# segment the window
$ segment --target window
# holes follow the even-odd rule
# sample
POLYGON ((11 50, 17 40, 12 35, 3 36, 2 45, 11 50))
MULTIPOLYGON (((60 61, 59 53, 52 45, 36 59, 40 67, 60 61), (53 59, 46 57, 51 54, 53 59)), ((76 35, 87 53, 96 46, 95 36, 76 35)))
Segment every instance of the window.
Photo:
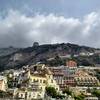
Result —
POLYGON ((51 83, 53 83, 53 80, 51 80, 51 83))
POLYGON ((44 81, 43 79, 43 83, 46 83, 45 79, 44 81))
POLYGON ((39 88, 42 90, 42 87, 39 88))
POLYGON ((29 94, 29 99, 31 96, 31 94, 29 94))
POLYGON ((23 98, 23 94, 21 94, 21 98, 23 98))
POLYGON ((42 83, 42 80, 40 78, 40 83, 42 83))
POLYGON ((50 76, 49 77, 50 79, 50 76))
POLYGON ((38 78, 36 82, 40 81, 38 80, 38 78))
POLYGON ((35 82, 35 79, 33 79, 33 82, 35 82))

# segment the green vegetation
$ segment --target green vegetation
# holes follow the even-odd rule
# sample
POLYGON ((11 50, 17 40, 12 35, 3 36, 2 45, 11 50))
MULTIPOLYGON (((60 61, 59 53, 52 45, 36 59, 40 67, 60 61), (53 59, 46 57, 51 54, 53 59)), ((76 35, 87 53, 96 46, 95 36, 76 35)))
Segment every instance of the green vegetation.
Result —
MULTIPOLYGON (((78 64, 79 65, 87 65, 85 66, 91 65, 100 64, 100 56, 95 54, 91 56, 82 56, 74 57, 74 54, 77 55, 81 53, 82 52, 92 52, 94 53, 97 49, 92 48, 88 47, 82 46, 77 45, 68 43, 66 44, 67 43, 57 44, 53 44, 39 45, 38 47, 38 43, 35 43, 36 46, 20 49, 19 48, 17 52, 13 52, 16 50, 12 50, 12 53, 6 55, 5 54, 4 52, 3 54, 6 56, 0 56, 0 71, 1 71, 14 68, 15 69, 21 68, 23 66, 28 64, 28 63, 32 64, 33 63, 39 62, 44 63, 48 65, 55 66, 64 65, 66 61, 67 59, 68 61, 68 57, 64 57, 64 58, 62 57, 60 58, 56 56, 56 54, 62 56, 66 56, 70 54, 72 59, 74 59, 78 64), (13 59, 16 54, 18 54, 19 52, 22 56, 21 58, 15 61, 13 60, 15 59, 13 59), (50 61, 50 60, 48 61, 49 58, 56 58, 54 59, 50 61)), ((0 55, 2 55, 2 52, 1 53, 0 55)))
POLYGON ((12 88, 13 86, 12 81, 13 83, 13 77, 9 77, 9 74, 14 74, 12 72, 8 74, 7 77, 7 82, 8 88, 12 88))
POLYGON ((54 98, 60 98, 61 99, 65 97, 65 96, 58 93, 57 92, 55 88, 53 87, 46 87, 46 94, 51 97, 54 98))
POLYGON ((54 59, 50 61, 47 61, 46 63, 51 66, 56 66, 65 65, 66 61, 66 59, 61 59, 57 54, 54 59))
POLYGON ((5 92, 0 90, 0 98, 7 98, 5 97, 10 98, 14 95, 8 92, 5 92))
POLYGON ((46 87, 46 91, 47 95, 53 97, 54 99, 57 95, 57 92, 54 87, 46 87))
POLYGON ((63 92, 63 94, 72 95, 72 91, 68 88, 66 88, 63 92))
POLYGON ((97 77, 100 82, 100 70, 95 70, 96 74, 95 76, 97 77))
POLYGON ((74 99, 77 100, 84 100, 85 97, 84 94, 81 94, 77 96, 74 96, 74 99))
POLYGON ((100 90, 94 89, 91 93, 95 96, 99 98, 100 98, 100 90))

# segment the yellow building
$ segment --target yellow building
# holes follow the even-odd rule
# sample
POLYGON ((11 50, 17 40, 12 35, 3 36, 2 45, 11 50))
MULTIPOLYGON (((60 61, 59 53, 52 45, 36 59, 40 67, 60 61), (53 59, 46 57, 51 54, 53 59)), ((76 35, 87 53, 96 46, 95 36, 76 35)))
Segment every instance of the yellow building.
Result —
POLYGON ((48 88, 50 85, 50 87, 54 87, 57 91, 58 92, 60 92, 60 90, 59 86, 56 81, 55 79, 54 81, 53 75, 49 69, 47 67, 47 69, 49 73, 47 75, 46 73, 47 84, 48 88))
POLYGON ((35 95, 34 94, 34 98, 43 98, 45 94, 45 88, 49 86, 54 87, 59 93, 59 87, 56 82, 53 78, 53 76, 50 70, 43 65, 44 66, 36 66, 38 67, 34 66, 30 69, 27 71, 26 75, 29 80, 29 88, 31 88, 35 95))
POLYGON ((45 91, 46 87, 50 87, 48 86, 54 87, 59 93, 59 86, 53 78, 52 72, 46 67, 44 66, 46 65, 38 64, 40 65, 31 66, 26 70, 25 71, 20 78, 21 79, 19 83, 21 84, 21 86, 19 90, 17 92, 17 97, 20 98, 29 100, 34 99, 43 99, 45 95, 45 91))
POLYGON ((44 98, 45 94, 45 91, 46 87, 50 87, 48 86, 54 87, 59 93, 59 84, 58 86, 56 82, 53 78, 53 76, 50 70, 46 67, 45 66, 44 64, 39 64, 37 65, 33 66, 35 65, 29 66, 31 67, 26 70, 25 71, 20 78, 21 79, 19 83, 21 83, 21 87, 18 91, 18 95, 17 93, 18 98, 26 99, 30 100, 28 99, 40 99, 44 98), (23 90, 22 88, 24 88, 24 92, 23 90))
POLYGON ((7 87, 7 78, 3 76, 0 76, 0 90, 5 91, 6 91, 7 87))
POLYGON ((35 75, 30 75, 29 80, 29 84, 32 89, 33 89, 35 96, 34 94, 34 98, 39 98, 37 97, 42 98, 43 98, 45 93, 46 81, 46 77, 45 76, 35 75))

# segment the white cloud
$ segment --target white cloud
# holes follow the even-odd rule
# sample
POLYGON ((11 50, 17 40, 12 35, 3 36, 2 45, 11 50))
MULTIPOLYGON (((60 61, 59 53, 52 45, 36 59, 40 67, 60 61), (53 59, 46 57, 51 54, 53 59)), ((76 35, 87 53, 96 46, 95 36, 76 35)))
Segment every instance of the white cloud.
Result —
POLYGON ((97 12, 93 12, 85 16, 84 16, 82 20, 74 18, 66 18, 62 16, 55 16, 54 14, 44 15, 27 16, 16 11, 11 10, 8 14, 4 19, 0 19, 0 47, 4 47, 12 45, 12 46, 23 47, 33 45, 31 44, 35 41, 37 41, 42 44, 45 43, 53 43, 70 42, 85 45, 91 46, 100 47, 100 38, 99 40, 100 34, 100 14, 97 12))

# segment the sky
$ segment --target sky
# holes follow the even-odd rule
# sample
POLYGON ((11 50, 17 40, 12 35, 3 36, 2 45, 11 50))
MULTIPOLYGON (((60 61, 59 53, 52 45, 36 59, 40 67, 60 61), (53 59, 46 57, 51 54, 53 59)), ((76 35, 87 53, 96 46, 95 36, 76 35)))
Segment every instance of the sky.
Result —
POLYGON ((59 43, 68 43, 68 42, 77 44, 100 48, 100 0, 0 0, 0 48, 5 47, 13 46, 16 47, 25 47, 32 46, 33 42, 39 42, 40 44, 59 43))

